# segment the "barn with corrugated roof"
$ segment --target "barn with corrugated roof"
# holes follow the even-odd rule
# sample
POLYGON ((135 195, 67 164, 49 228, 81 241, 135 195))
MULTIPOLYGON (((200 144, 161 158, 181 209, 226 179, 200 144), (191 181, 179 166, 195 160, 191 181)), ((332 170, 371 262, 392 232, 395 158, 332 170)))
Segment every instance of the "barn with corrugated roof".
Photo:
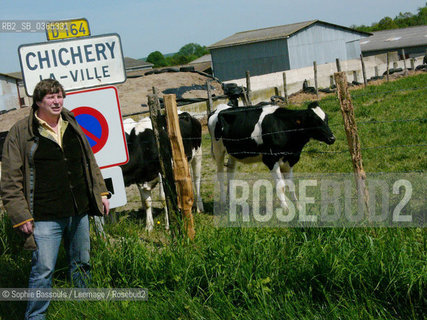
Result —
POLYGON ((376 55, 389 52, 397 51, 402 59, 402 49, 404 49, 406 58, 418 57, 426 54, 427 48, 427 25, 417 26, 407 28, 387 30, 372 32, 372 36, 366 39, 362 39, 360 42, 363 55, 366 56, 376 55))
POLYGON ((317 20, 241 32, 235 34, 209 46, 212 58, 213 74, 222 81, 244 78, 247 70, 253 76, 266 74, 311 66, 315 60, 318 64, 334 62, 338 58, 342 60, 356 59, 360 57, 361 52, 359 40, 371 35, 370 33, 362 32, 349 28, 317 20))

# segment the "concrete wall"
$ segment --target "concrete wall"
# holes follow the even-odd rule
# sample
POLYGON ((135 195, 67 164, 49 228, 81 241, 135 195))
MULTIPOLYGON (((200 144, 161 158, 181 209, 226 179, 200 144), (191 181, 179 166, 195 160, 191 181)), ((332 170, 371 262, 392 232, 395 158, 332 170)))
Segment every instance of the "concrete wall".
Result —
MULTIPOLYGON (((252 102, 255 103, 262 101, 268 101, 270 96, 274 95, 274 87, 278 87, 283 96, 283 72, 278 72, 270 74, 251 77, 252 102), (270 91, 272 94, 266 98, 270 91)), ((285 71, 287 82, 287 89, 288 95, 301 91, 304 80, 308 80, 310 86, 314 86, 314 72, 313 67, 307 67, 303 68, 285 71)), ((354 80, 363 83, 363 77, 360 59, 352 59, 354 60, 340 61, 341 69, 346 72, 349 83, 354 80), (356 79, 352 76, 356 70, 356 79)), ((375 65, 378 69, 379 75, 381 75, 387 70, 385 55, 364 58, 366 74, 368 79, 375 76, 375 65)), ((331 82, 331 77, 337 70, 335 62, 325 64, 317 65, 318 79, 318 88, 326 88, 330 86, 331 82)), ((389 68, 393 68, 393 63, 396 62, 398 67, 404 68, 404 60, 397 60, 397 54, 392 54, 390 59, 389 68)), ((236 83, 240 86, 246 86, 246 78, 231 80, 224 83, 236 83)), ((415 67, 421 64, 423 57, 417 57, 415 60, 415 67)), ((407 69, 411 67, 410 59, 406 59, 406 63, 407 69)))

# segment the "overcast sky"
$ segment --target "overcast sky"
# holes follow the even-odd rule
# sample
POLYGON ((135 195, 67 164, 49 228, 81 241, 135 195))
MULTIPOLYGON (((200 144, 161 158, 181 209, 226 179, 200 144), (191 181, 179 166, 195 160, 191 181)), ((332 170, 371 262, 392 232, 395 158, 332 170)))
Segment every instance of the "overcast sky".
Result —
MULTIPOLYGON (((401 12, 417 13, 419 8, 425 6, 427 0, 257 0, 123 0, 119 1, 99 0, 48 1, 20 0, 0 0, 0 20, 64 20, 76 18, 87 18, 92 35, 100 35, 110 33, 118 33, 121 39, 124 56, 135 58, 144 58, 150 53, 157 50, 164 54, 176 52, 184 45, 192 42, 208 46, 237 32, 312 20, 316 19, 348 27, 352 25, 370 25, 386 16, 393 18, 401 12)), ((0 32, 0 73, 20 71, 19 59, 17 51, 19 45, 46 41, 46 33, 12 33, 0 32)))

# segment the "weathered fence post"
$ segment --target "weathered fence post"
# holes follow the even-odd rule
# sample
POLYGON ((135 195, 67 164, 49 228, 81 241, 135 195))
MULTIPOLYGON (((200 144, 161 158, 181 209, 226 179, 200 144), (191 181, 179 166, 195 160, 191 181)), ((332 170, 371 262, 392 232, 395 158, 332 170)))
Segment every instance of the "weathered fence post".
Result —
POLYGON ((404 66, 404 75, 407 76, 408 74, 408 72, 406 62, 406 57, 404 48, 402 48, 402 54, 404 66))
POLYGON ((194 200, 192 185, 188 163, 183 144, 179 123, 177 111, 176 96, 173 94, 169 94, 164 96, 168 133, 172 149, 172 156, 174 167, 174 171, 173 171, 178 194, 178 204, 183 214, 184 226, 187 235, 192 241, 195 235, 193 215, 192 214, 192 207, 194 200))
POLYGON ((362 68, 362 72, 364 84, 365 88, 367 86, 367 82, 366 73, 365 65, 364 61, 363 56, 364 55, 360 54, 361 64, 362 68))
POLYGON ((379 70, 378 66, 376 66, 374 67, 375 75, 376 78, 379 77, 379 70))
POLYGON ((283 81, 283 85, 284 93, 285 103, 288 104, 288 101, 287 86, 286 73, 284 72, 282 73, 283 81))
POLYGON ((207 104, 207 116, 209 117, 210 114, 213 106, 213 103, 210 88, 210 80, 208 80, 206 81, 207 95, 207 99, 208 97, 207 104))
POLYGON ((412 57, 410 61, 411 63, 411 67, 412 71, 415 71, 415 59, 413 58, 412 57))
MULTIPOLYGON (((181 223, 178 213, 177 194, 175 186, 172 165, 170 160, 171 158, 171 147, 168 140, 162 139, 161 133, 165 124, 161 114, 161 109, 159 99, 157 95, 151 94, 153 95, 148 95, 148 104, 156 143, 159 153, 159 157, 161 172, 163 179, 163 188, 165 193, 167 209, 168 211, 170 223, 170 229, 173 237, 180 233, 180 228, 178 227, 181 223)), ((155 87, 152 91, 156 92, 155 87)))
POLYGON ((357 71, 353 71, 353 80, 356 84, 358 82, 357 73, 357 71))
POLYGON ((250 72, 248 71, 246 71, 246 80, 247 96, 248 104, 251 105, 252 105, 251 98, 251 89, 250 72))
POLYGON ((336 60, 337 72, 341 72, 341 67, 339 58, 336 58, 336 60))
POLYGON ((334 74, 337 87, 337 93, 341 108, 348 143, 353 165, 355 175, 356 183, 358 190, 358 194, 363 196, 367 209, 369 199, 366 184, 366 174, 363 168, 361 151, 360 148, 360 143, 354 114, 354 110, 350 94, 348 88, 347 79, 344 72, 339 72, 334 74))
POLYGON ((386 57, 386 80, 389 81, 389 52, 387 52, 386 57))
POLYGON ((313 61, 314 74, 314 78, 315 88, 317 99, 319 99, 318 89, 318 85, 317 70, 317 65, 316 61, 313 61))
POLYGON ((334 84, 334 77, 332 74, 330 77, 330 88, 333 88, 334 84))
POLYGON ((242 101, 245 107, 246 106, 250 106, 250 104, 247 94, 246 90, 243 86, 242 89, 242 101))

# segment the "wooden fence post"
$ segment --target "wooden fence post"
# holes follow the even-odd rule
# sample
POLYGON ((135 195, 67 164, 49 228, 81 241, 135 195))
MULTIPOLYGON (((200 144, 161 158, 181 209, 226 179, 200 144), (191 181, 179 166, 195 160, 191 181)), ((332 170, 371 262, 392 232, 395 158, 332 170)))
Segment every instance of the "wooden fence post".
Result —
POLYGON ((389 52, 387 52, 386 57, 386 80, 389 81, 389 52))
POLYGON ((364 61, 363 56, 364 55, 360 54, 361 64, 362 68, 362 72, 364 84, 365 88, 367 85, 367 81, 366 72, 365 65, 364 61))
POLYGON ((207 116, 209 117, 210 114, 213 106, 213 102, 210 89, 210 80, 208 80, 206 81, 207 95, 207 99, 208 97, 207 104, 207 116))
POLYGON ((406 57, 404 48, 402 48, 402 54, 404 66, 404 75, 407 76, 408 74, 408 72, 406 62, 406 57))
POLYGON ((183 213, 184 226, 187 235, 192 241, 195 235, 193 215, 192 214, 192 207, 194 199, 192 184, 187 158, 184 149, 179 123, 177 111, 176 96, 173 94, 164 95, 168 133, 172 149, 172 157, 174 165, 174 176, 178 194, 178 205, 183 213))
MULTIPOLYGON (((169 140, 163 138, 161 133, 165 124, 164 119, 161 115, 161 109, 159 99, 157 95, 152 94, 148 96, 148 104, 150 112, 150 116, 152 123, 154 135, 159 153, 159 157, 161 172, 163 179, 163 186, 165 194, 170 223, 170 229, 173 237, 180 233, 179 225, 181 224, 178 213, 177 194, 175 186, 172 165, 170 160, 172 154, 169 140)), ((153 87, 154 91, 157 92, 153 87)))
POLYGON ((339 58, 336 58, 336 60, 337 72, 341 72, 341 67, 339 58))
POLYGON ((252 105, 251 98, 251 89, 250 72, 248 71, 246 71, 246 81, 247 95, 248 105, 252 105))
POLYGON ((288 104, 288 101, 287 86, 286 73, 284 72, 282 73, 283 79, 283 85, 284 93, 285 103, 288 104))
POLYGON ((314 78, 315 88, 317 99, 319 99, 318 89, 318 85, 317 70, 317 65, 316 61, 313 61, 314 74, 314 78))
POLYGON ((374 69, 375 73, 375 77, 379 77, 379 70, 378 66, 375 66, 374 69))
POLYGON ((350 94, 348 88, 347 79, 344 72, 339 72, 334 74, 335 79, 337 86, 337 93, 341 108, 348 143, 353 165, 358 193, 358 194, 363 196, 366 207, 368 209, 369 198, 366 186, 366 174, 363 168, 361 151, 360 148, 360 143, 354 114, 354 110, 350 94))
POLYGON ((415 59, 413 58, 412 57, 410 61, 411 63, 411 67, 412 71, 415 71, 415 59))

